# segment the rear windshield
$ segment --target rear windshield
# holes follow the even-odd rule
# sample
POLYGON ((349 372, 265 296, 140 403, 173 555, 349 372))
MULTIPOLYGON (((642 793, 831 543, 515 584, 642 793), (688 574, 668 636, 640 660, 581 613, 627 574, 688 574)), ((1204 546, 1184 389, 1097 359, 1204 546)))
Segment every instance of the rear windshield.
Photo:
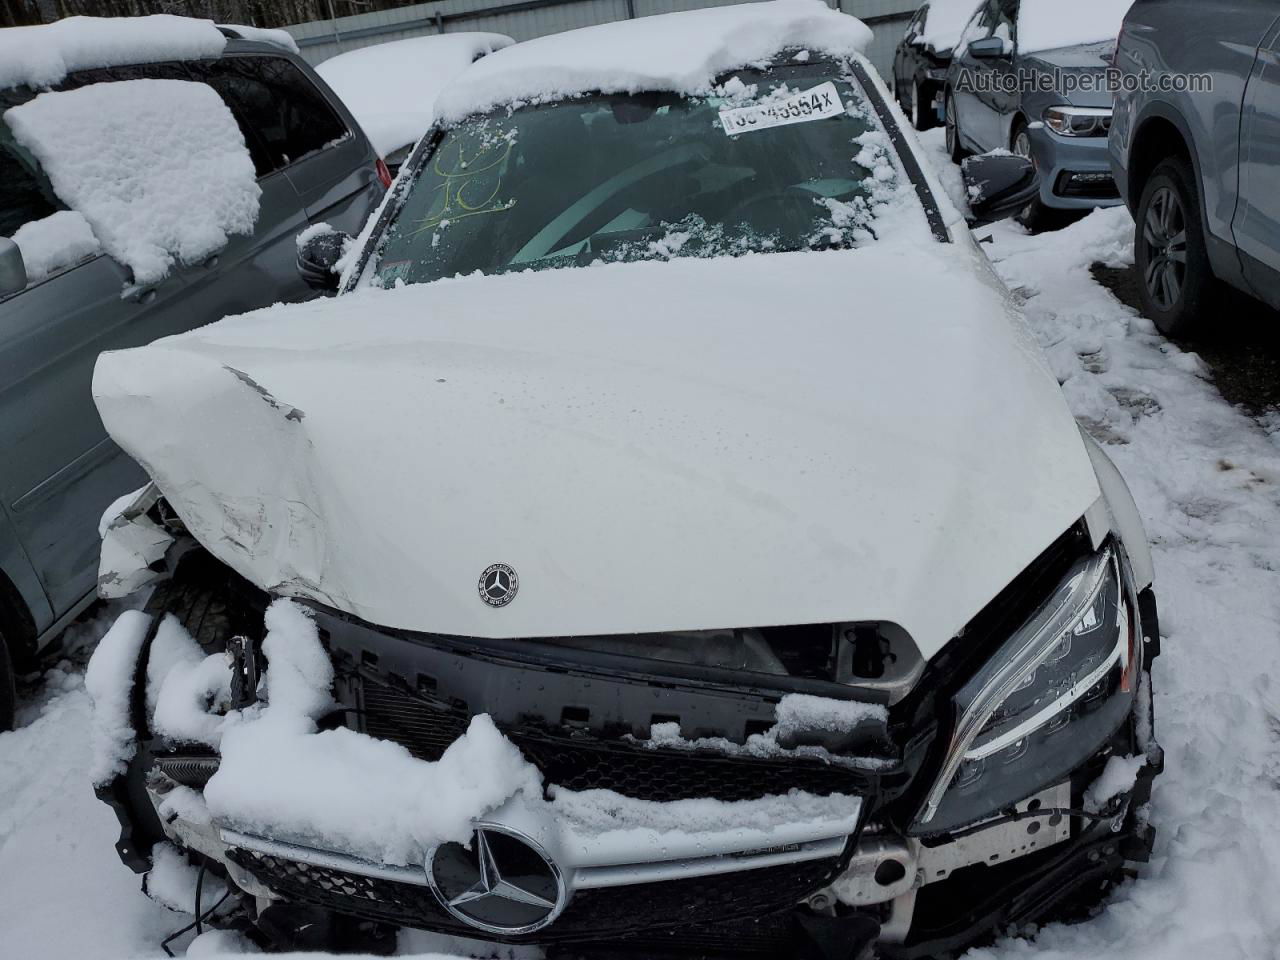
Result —
POLYGON ((375 283, 425 282, 452 275, 579 266, 602 262, 858 247, 904 227, 926 232, 924 215, 857 80, 841 65, 803 61, 732 74, 709 96, 687 97, 671 94, 592 96, 472 118, 445 132, 414 177, 410 191, 387 231, 375 268, 375 283))

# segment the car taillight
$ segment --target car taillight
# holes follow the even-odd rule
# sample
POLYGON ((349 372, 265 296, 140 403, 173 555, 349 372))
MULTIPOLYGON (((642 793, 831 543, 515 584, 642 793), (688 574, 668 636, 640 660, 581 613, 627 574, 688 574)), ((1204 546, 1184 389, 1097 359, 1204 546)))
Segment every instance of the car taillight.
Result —
POLYGON ((379 181, 385 189, 389 189, 393 181, 393 178, 389 169, 383 159, 380 156, 376 161, 376 172, 379 181))

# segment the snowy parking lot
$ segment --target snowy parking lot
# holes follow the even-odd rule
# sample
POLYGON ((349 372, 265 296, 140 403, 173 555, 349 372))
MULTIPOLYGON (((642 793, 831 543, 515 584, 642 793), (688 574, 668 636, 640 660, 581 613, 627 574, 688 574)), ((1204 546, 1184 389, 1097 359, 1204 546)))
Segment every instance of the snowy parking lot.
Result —
MULTIPOLYGON (((974 956, 1185 958, 1275 958, 1280 936, 1280 834, 1274 828, 1280 787, 1280 415, 1241 409, 1224 399, 1203 359, 1172 344, 1094 277, 1095 263, 1115 271, 1131 265, 1132 222, 1123 207, 1094 213, 1061 231, 1034 236, 1008 222, 978 231, 998 272, 1018 297, 1078 420, 1105 446, 1132 488, 1154 549, 1164 651, 1153 667, 1157 732, 1166 753, 1166 772, 1156 782, 1149 815, 1158 832, 1154 858, 1092 920, 974 951, 974 956)), ((94 798, 88 779, 90 702, 83 683, 87 651, 121 610, 116 606, 73 628, 66 660, 23 682, 17 731, 0 735, 0 937, 6 956, 67 959, 161 957, 161 941, 190 918, 152 902, 113 852, 118 827, 110 810, 94 798)), ((412 933, 400 941, 401 954, 510 955, 412 933)), ((940 178, 959 203, 959 172, 946 161, 939 130, 924 136, 940 178)), ((242 943, 226 934, 205 934, 189 956, 234 952, 242 943)), ((184 936, 173 943, 179 955, 190 939, 184 936)))

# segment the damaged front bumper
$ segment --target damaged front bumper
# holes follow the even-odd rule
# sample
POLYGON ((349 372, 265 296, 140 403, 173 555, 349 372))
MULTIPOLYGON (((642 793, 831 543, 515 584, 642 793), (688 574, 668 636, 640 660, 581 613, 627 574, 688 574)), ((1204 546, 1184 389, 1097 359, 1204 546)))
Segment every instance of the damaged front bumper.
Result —
POLYGON ((259 836, 200 816, 173 799, 197 794, 219 767, 215 752, 146 738, 144 711, 139 707, 141 749, 129 773, 100 792, 122 820, 121 857, 138 871, 147 869, 150 842, 163 838, 199 855, 233 882, 259 914, 301 907, 390 924, 515 943, 620 944, 649 950, 690 944, 706 951, 795 955, 798 934, 821 953, 814 918, 879 944, 882 952, 917 957, 969 944, 985 932, 1058 914, 1114 878, 1124 862, 1145 860, 1153 833, 1139 816, 1160 765, 1148 763, 1133 789, 1090 817, 1079 816, 1085 792, 1111 756, 1134 754, 1147 737, 1136 725, 1150 722, 1149 701, 1070 776, 973 828, 937 837, 911 837, 896 810, 922 773, 873 721, 836 739, 823 730, 763 749, 751 735, 773 727, 781 694, 777 688, 695 680, 581 651, 532 651, 537 645, 428 636, 381 630, 344 615, 317 609, 315 620, 337 671, 335 723, 399 744, 420 760, 437 760, 477 713, 486 713, 544 776, 551 794, 608 791, 656 811, 711 798, 729 804, 723 824, 701 832, 654 830, 621 812, 615 829, 601 831, 513 801, 476 822, 471 852, 431 850, 425 863, 391 865, 276 837, 259 836), (481 835, 519 845, 525 886, 542 903, 488 913, 466 909, 467 882, 481 879, 481 835), (776 812, 761 821, 759 803, 791 793, 835 801, 824 818, 776 812), (675 723, 698 739, 666 744, 645 735, 655 723, 675 723))

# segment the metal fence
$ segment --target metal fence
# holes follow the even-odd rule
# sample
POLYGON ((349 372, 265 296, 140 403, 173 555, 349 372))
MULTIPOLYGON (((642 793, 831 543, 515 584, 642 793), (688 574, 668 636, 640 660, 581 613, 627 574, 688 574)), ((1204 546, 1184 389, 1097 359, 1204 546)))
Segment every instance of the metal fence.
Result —
MULTIPOLYGON (((508 0, 437 0, 388 10, 286 26, 297 41, 305 58, 314 65, 336 54, 387 41, 451 31, 483 31, 500 33, 522 40, 594 24, 689 9, 735 3, 742 0, 508 0)), ((866 55, 887 78, 896 44, 920 0, 828 0, 830 5, 865 20, 875 35, 866 55)))

